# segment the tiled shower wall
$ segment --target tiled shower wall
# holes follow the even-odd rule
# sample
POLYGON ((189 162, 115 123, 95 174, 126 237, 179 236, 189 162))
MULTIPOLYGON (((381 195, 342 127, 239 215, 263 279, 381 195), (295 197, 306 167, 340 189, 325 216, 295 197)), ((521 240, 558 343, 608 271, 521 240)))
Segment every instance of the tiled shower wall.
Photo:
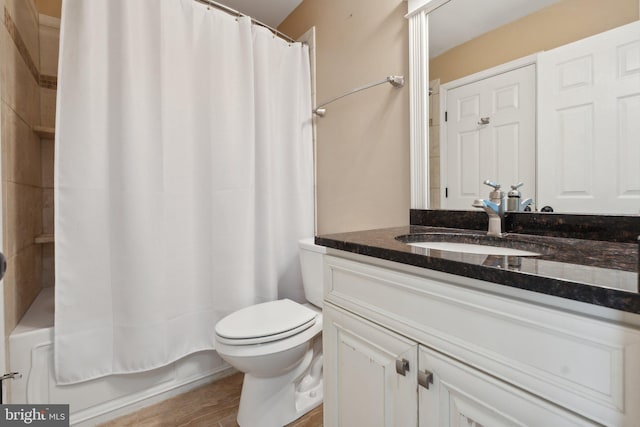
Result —
POLYGON ((3 251, 7 258, 8 268, 4 283, 5 333, 10 333, 40 290, 41 286, 41 246, 35 243, 34 237, 42 233, 42 201, 40 156, 41 146, 40 138, 33 131, 33 127, 40 124, 39 52, 38 15, 33 0, 4 0, 2 4, 3 24, 0 29, 0 46, 2 58, 1 78, 2 154, 3 226, 3 251))
POLYGON ((2 179, 3 251, 9 264, 4 283, 5 332, 7 336, 14 328, 43 286, 53 284, 51 266, 53 244, 36 244, 35 239, 52 226, 52 215, 49 219, 48 209, 52 209, 53 141, 42 141, 34 129, 44 125, 52 126, 55 113, 55 92, 57 61, 57 38, 46 37, 48 29, 40 30, 40 19, 33 0, 0 0, 0 11, 3 19, 0 28, 0 64, 2 179), (55 61, 41 49, 55 50, 55 61))

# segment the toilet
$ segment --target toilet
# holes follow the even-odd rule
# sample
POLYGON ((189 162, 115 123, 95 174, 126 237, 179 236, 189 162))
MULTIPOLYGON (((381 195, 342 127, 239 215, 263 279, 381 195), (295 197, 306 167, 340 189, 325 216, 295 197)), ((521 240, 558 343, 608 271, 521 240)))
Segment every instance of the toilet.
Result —
POLYGON ((281 427, 293 421, 322 403, 322 314, 321 310, 323 297, 322 258, 327 249, 314 244, 314 238, 299 241, 300 259, 305 297, 309 303, 302 304, 286 299, 272 301, 247 307, 233 313, 220 320, 215 327, 216 351, 225 361, 245 374, 237 419, 240 427, 281 427))

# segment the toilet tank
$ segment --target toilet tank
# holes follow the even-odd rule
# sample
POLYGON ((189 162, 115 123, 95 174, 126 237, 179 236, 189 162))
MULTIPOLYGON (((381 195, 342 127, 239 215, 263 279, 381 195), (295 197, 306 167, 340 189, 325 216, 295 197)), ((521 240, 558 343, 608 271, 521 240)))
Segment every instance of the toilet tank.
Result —
POLYGON ((304 290, 306 299, 312 304, 318 307, 322 307, 323 299, 323 256, 326 252, 326 248, 315 244, 313 238, 307 238, 299 241, 300 252, 299 252, 304 290))

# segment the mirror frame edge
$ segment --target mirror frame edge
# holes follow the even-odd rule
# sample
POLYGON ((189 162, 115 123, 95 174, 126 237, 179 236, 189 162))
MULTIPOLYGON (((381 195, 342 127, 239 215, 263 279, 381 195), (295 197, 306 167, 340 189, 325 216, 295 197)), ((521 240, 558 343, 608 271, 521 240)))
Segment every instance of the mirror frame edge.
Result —
POLYGON ((409 22, 409 79, 410 101, 410 153, 411 209, 428 209, 430 204, 429 159, 429 78, 428 61, 421 61, 429 56, 428 14, 451 0, 408 0, 408 12, 405 17, 409 22))
POLYGON ((410 165, 411 187, 411 209, 427 209, 429 205, 429 136, 428 117, 429 113, 428 104, 428 63, 421 60, 428 54, 428 19, 426 13, 422 11, 407 16, 409 21, 409 79, 410 101, 410 165))

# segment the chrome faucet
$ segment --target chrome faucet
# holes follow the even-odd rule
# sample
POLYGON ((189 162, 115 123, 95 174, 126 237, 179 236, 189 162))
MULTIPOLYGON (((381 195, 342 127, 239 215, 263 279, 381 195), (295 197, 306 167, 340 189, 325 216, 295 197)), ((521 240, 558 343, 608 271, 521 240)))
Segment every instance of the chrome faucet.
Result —
POLYGON ((491 236, 501 237, 502 235, 505 209, 505 193, 500 190, 500 184, 497 184, 489 180, 485 180, 483 184, 493 187, 494 190, 490 192, 489 199, 490 200, 476 199, 471 206, 484 209, 489 217, 488 231, 486 235, 491 236))
POLYGON ((507 197, 507 203, 506 212, 524 212, 527 207, 533 203, 533 199, 529 198, 521 202, 521 193, 518 189, 525 184, 523 182, 519 182, 519 183, 515 185, 511 185, 511 191, 508 192, 507 197))

